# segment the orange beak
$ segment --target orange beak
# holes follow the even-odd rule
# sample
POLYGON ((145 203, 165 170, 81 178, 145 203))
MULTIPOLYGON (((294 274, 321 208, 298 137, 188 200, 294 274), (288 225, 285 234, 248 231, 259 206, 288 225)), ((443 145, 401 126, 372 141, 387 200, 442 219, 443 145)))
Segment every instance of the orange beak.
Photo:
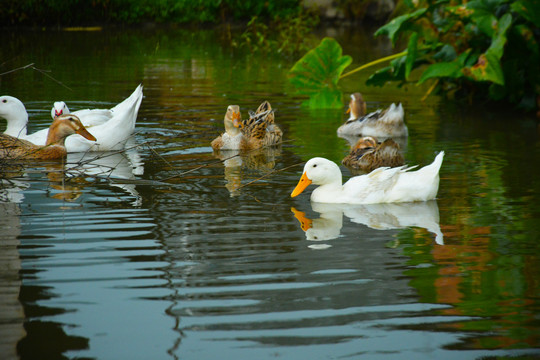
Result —
POLYGON ((349 106, 346 112, 346 114, 348 114, 352 111, 351 110, 350 106, 349 106))
POLYGON ((312 220, 308 218, 307 218, 305 213, 297 210, 293 207, 291 207, 291 211, 293 212, 295 217, 300 223, 301 224, 301 228, 303 231, 307 231, 308 229, 312 228, 312 220))
POLYGON ((96 141, 98 140, 83 127, 81 127, 75 132, 78 134, 91 141, 96 141))
POLYGON ((291 194, 291 197, 295 197, 304 191, 312 182, 307 176, 305 172, 304 172, 302 176, 297 185, 291 194))
POLYGON ((234 126, 238 128, 239 127, 243 127, 243 125, 241 121, 241 114, 238 112, 234 112, 232 117, 233 123, 234 126))

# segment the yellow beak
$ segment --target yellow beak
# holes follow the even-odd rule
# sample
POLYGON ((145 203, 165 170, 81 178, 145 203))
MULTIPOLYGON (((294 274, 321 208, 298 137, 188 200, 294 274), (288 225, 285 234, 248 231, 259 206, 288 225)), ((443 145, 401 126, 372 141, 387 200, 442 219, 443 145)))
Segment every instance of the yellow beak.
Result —
POLYGON ((76 129, 76 133, 91 141, 97 141, 97 139, 83 127, 84 128, 79 128, 77 131, 76 129))
POLYGON ((305 172, 304 172, 302 176, 297 185, 291 194, 291 197, 294 197, 298 195, 304 191, 312 182, 307 176, 305 172))
POLYGON ((242 127, 241 117, 239 112, 234 112, 232 117, 233 123, 234 126, 238 128, 238 127, 242 127))

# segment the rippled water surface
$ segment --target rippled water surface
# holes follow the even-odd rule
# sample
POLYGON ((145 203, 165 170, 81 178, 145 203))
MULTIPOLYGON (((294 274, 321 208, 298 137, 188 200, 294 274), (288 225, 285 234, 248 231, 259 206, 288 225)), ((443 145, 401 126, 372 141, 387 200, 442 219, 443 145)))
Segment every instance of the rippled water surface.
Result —
MULTIPOLYGON (((410 135, 403 147, 407 164, 429 164, 440 149, 445 151, 438 199, 427 203, 356 206, 311 204, 308 192, 292 200, 289 195, 300 177, 303 163, 316 155, 340 162, 349 147, 335 132, 345 118, 344 109, 311 111, 300 106, 302 99, 288 86, 287 71, 295 60, 256 54, 231 47, 230 35, 223 31, 149 30, 90 32, 7 32, 1 51, 0 73, 29 64, 35 66, 0 76, 0 92, 23 100, 31 117, 30 132, 49 126, 52 102, 64 99, 73 110, 89 107, 111 107, 129 95, 142 82, 145 91, 132 144, 140 146, 124 153, 70 154, 66 162, 32 163, 3 169, 0 191, 0 284, 0 351, 5 359, 412 359, 477 359, 489 357, 540 356, 540 144, 537 120, 502 109, 459 107, 433 96, 421 102, 427 88, 369 88, 362 85, 366 75, 347 78, 340 83, 345 95, 362 90, 371 111, 399 100, 404 104, 410 135), (223 129, 223 117, 228 104, 239 104, 244 116, 266 98, 276 110, 276 122, 284 129, 285 141, 280 148, 238 156, 234 153, 214 155, 209 144, 223 129)), ((391 53, 389 45, 348 29, 332 32, 357 65, 391 53)))

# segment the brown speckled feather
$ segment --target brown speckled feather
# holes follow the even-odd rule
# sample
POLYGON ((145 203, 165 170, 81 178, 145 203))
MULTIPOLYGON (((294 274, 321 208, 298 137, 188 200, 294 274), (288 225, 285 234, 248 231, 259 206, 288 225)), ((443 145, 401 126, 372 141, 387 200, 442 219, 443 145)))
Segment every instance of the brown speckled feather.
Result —
POLYGON ((258 108, 256 112, 250 114, 250 118, 242 122, 242 130, 248 141, 249 147, 254 148, 276 145, 281 143, 283 134, 281 129, 275 124, 274 112, 271 107, 270 103, 268 101, 264 101, 258 108))
POLYGON ((399 146, 394 140, 388 139, 379 144, 377 143, 375 138, 371 137, 366 137, 359 140, 357 144, 352 148, 350 154, 343 159, 342 163, 349 168, 366 172, 370 172, 379 167, 395 167, 404 165, 404 159, 399 146))
POLYGON ((4 134, 0 134, 0 158, 5 159, 7 158, 12 159, 41 159, 45 160, 56 159, 66 156, 67 152, 64 146, 59 145, 39 146, 25 140, 20 139, 4 134))
POLYGON ((72 114, 67 114, 56 117, 49 129, 46 145, 42 146, 36 145, 28 141, 20 139, 4 134, 0 134, 0 159, 6 159, 19 160, 23 159, 40 160, 50 160, 62 158, 67 155, 67 151, 64 146, 65 138, 68 136, 76 133, 92 141, 96 141, 96 138, 87 131, 80 121, 78 117, 72 114))

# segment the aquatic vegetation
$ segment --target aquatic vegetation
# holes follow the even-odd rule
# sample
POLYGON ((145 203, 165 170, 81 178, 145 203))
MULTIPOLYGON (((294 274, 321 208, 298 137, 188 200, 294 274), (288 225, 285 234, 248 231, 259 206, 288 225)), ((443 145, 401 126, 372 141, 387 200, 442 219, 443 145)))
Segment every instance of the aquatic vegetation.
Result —
POLYGON ((418 2, 404 1, 408 8, 406 13, 392 20, 377 31, 375 35, 387 35, 395 45, 401 41, 407 41, 407 50, 403 55, 391 61, 389 66, 377 71, 366 82, 372 85, 382 85, 389 81, 397 81, 401 83, 415 81, 419 84, 429 80, 433 81, 431 91, 454 97, 474 99, 487 97, 492 100, 506 100, 529 110, 536 106, 536 98, 540 93, 540 53, 538 45, 540 18, 540 8, 537 2, 526 0, 510 1, 506 0, 457 2, 453 1, 437 1, 424 0, 418 2), (418 69, 417 75, 412 73, 418 69))
POLYGON ((341 46, 332 38, 324 38, 318 46, 311 50, 294 65, 289 72, 289 80, 296 88, 300 94, 308 95, 311 97, 303 103, 310 108, 339 108, 343 106, 342 97, 342 93, 338 88, 338 83, 340 76, 346 67, 352 62, 352 58, 347 55, 343 56, 341 46))
MULTIPOLYGON (((510 102, 523 109, 531 110, 538 106, 540 99, 540 52, 539 47, 540 7, 537 2, 526 0, 461 1, 403 0, 407 7, 405 14, 395 18, 380 28, 374 35, 387 35, 396 47, 406 43, 406 50, 392 56, 372 62, 341 76, 347 76, 358 70, 383 62, 390 61, 389 65, 378 70, 369 77, 366 84, 381 86, 392 80, 402 84, 413 82, 420 84, 430 80, 431 84, 426 96, 433 92, 452 98, 473 100, 477 99, 510 102)), ((340 58, 340 52, 335 59, 320 57, 318 61, 329 61, 323 67, 340 58)), ((324 79, 313 78, 324 92, 324 79)), ((309 52, 299 63, 311 62, 309 52)), ((298 85, 294 73, 293 68, 291 81, 298 85)), ((311 82, 307 88, 314 88, 315 84, 311 82)), ((319 95, 310 93, 311 99, 319 95)))

